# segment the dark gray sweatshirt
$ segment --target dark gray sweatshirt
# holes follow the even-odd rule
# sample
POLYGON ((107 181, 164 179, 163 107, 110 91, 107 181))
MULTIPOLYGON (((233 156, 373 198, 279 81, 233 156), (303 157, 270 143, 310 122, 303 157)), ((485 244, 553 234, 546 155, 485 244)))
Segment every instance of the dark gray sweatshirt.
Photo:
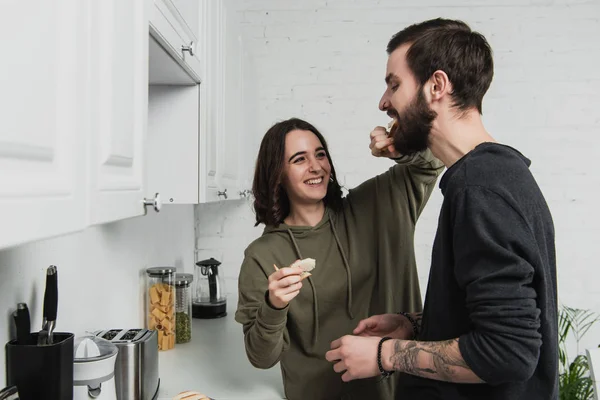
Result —
POLYGON ((507 146, 491 143, 485 143, 478 146, 449 169, 440 181, 444 199, 433 249, 431 267, 423 314, 422 330, 419 340, 436 341, 458 338, 461 353, 466 363, 487 384, 455 384, 402 375, 398 399, 491 400, 557 400, 558 387, 557 292, 553 220, 545 200, 529 169, 530 161, 517 151, 507 146))

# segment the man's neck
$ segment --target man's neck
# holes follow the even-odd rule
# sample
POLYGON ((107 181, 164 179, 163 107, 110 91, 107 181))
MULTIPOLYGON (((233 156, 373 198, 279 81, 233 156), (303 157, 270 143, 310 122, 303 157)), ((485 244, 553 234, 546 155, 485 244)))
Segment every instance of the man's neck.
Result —
POLYGON ((323 201, 320 201, 319 203, 307 205, 292 205, 289 215, 285 218, 284 222, 288 225, 293 226, 316 226, 323 218, 325 211, 325 207, 323 201))
POLYGON ((480 115, 477 110, 469 111, 460 118, 450 115, 438 115, 431 130, 429 147, 434 156, 443 162, 447 168, 449 168, 477 146, 484 142, 497 142, 486 130, 481 119, 480 115))

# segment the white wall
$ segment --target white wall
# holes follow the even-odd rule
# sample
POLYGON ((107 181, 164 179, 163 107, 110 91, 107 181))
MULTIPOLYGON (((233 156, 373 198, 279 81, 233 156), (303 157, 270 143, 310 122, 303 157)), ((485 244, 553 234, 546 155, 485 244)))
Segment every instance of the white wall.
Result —
MULTIPOLYGON (((275 121, 294 116, 302 117, 314 123, 328 139, 338 174, 349 188, 388 168, 389 162, 372 158, 368 149, 368 133, 375 125, 388 123, 387 117, 376 108, 384 87, 385 47, 391 35, 411 23, 438 16, 462 19, 487 37, 495 52, 495 77, 484 103, 484 119, 489 130, 500 141, 516 147, 532 160, 532 170, 545 194, 555 220, 560 302, 574 307, 587 308, 600 312, 600 247, 596 242, 600 235, 600 217, 595 201, 599 194, 600 176, 595 167, 600 150, 598 133, 600 126, 600 83, 596 70, 600 60, 600 1, 596 0, 305 0, 237 0, 242 28, 256 65, 259 102, 258 122, 261 134, 275 121)), ((245 246, 263 230, 253 227, 253 217, 248 201, 198 206, 198 250, 224 258, 224 272, 231 278, 237 275, 245 246)), ((426 285, 432 243, 442 197, 437 189, 417 226, 416 248, 423 293, 426 285)), ((593 347, 600 344, 600 324, 582 342, 593 347)), ((256 156, 259 140, 258 136, 250 150, 256 156)))
POLYGON ((5 383, 4 345, 14 334, 11 313, 19 302, 27 302, 30 309, 32 330, 37 332, 41 327, 46 268, 52 264, 58 266, 59 304, 56 331, 66 331, 80 334, 86 331, 115 328, 137 328, 145 326, 143 311, 143 298, 146 268, 159 265, 177 266, 178 271, 193 272, 194 219, 192 206, 171 206, 165 205, 159 214, 149 210, 149 215, 87 229, 81 232, 32 243, 0 252, 0 341, 1 345, 0 382, 5 383))

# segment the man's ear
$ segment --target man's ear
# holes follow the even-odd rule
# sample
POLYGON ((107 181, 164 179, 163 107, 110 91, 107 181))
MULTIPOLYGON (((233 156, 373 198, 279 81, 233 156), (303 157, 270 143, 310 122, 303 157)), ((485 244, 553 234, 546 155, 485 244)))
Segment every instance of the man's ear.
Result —
POLYGON ((441 70, 436 70, 433 74, 430 80, 431 82, 429 95, 431 96, 432 101, 439 101, 445 96, 450 94, 452 90, 451 83, 446 73, 441 70))

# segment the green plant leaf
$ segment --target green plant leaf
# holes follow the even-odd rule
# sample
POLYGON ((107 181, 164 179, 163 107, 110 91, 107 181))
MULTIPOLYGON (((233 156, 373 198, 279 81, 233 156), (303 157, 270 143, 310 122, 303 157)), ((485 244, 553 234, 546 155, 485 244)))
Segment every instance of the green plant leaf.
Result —
POLYGON ((577 354, 570 364, 566 348, 566 341, 570 333, 575 337, 577 347, 577 353, 579 353, 579 341, 600 318, 597 314, 589 310, 576 309, 571 307, 563 306, 559 311, 558 319, 559 337, 559 359, 560 363, 559 380, 559 400, 588 400, 592 399, 593 393, 593 382, 589 376, 589 366, 587 358, 581 354, 577 354))

